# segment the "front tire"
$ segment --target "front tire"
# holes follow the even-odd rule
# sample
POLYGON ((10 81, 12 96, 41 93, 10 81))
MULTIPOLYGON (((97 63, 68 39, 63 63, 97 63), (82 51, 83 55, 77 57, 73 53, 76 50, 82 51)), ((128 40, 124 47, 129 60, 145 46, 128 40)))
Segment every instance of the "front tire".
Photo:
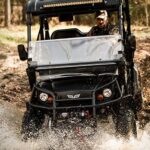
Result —
POLYGON ((132 109, 125 109, 120 111, 122 112, 118 114, 116 120, 116 130, 118 134, 123 136, 128 137, 132 136, 137 137, 137 131, 136 122, 135 115, 132 109))
POLYGON ((23 141, 24 139, 25 141, 31 138, 37 138, 39 134, 39 130, 42 128, 42 124, 44 119, 42 114, 41 113, 31 109, 32 110, 27 110, 24 114, 23 120, 22 123, 22 129, 21 133, 23 137, 23 141))

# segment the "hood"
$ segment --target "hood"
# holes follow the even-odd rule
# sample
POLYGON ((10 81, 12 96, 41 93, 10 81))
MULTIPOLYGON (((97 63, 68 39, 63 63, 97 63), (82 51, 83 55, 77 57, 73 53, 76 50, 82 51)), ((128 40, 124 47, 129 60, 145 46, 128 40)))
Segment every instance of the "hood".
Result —
POLYGON ((107 78, 104 74, 104 76, 93 76, 95 75, 85 76, 81 75, 79 76, 70 76, 66 78, 58 78, 52 81, 52 88, 55 93, 57 97, 57 99, 70 99, 85 98, 83 99, 92 98, 93 96, 93 94, 96 90, 98 88, 105 85, 106 84, 112 81, 112 76, 108 76, 107 74, 107 78))

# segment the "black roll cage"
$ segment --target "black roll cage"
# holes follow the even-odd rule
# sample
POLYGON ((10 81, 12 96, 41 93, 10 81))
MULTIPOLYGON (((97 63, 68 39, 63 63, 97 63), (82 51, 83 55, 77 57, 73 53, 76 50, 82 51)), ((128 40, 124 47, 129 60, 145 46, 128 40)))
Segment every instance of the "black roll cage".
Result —
MULTIPOLYGON (((48 32, 49 28, 48 26, 47 19, 46 18, 54 16, 53 17, 59 16, 63 14, 69 14, 73 15, 80 14, 93 13, 101 9, 105 9, 109 12, 112 11, 116 11, 118 12, 119 24, 119 32, 122 36, 122 38, 125 42, 127 35, 131 35, 131 30, 130 26, 131 26, 130 22, 129 5, 129 0, 120 0, 120 4, 116 6, 115 5, 109 6, 108 6, 101 4, 92 6, 87 5, 83 10, 82 8, 77 10, 75 7, 66 7, 66 11, 65 8, 61 8, 55 9, 56 8, 47 9, 39 11, 32 11, 28 3, 27 8, 27 28, 28 32, 27 39, 28 44, 30 42, 32 38, 31 31, 32 20, 32 16, 38 16, 40 20, 40 28, 38 36, 38 40, 44 40, 49 39, 49 35, 48 32), (44 39, 43 28, 45 28, 45 37, 44 39), (127 26, 126 30, 125 28, 125 23, 127 26)), ((29 44, 28 47, 29 49, 29 44)))
MULTIPOLYGON (((134 75, 134 64, 133 59, 134 55, 134 51, 131 46, 130 43, 131 30, 131 25, 129 9, 129 0, 115 0, 111 1, 109 0, 105 0, 102 2, 106 1, 113 2, 120 2, 116 4, 118 5, 107 5, 101 4, 89 5, 85 5, 78 7, 81 9, 76 9, 75 6, 69 7, 48 8, 39 10, 37 11, 30 7, 28 9, 29 4, 37 1, 43 3, 39 0, 30 0, 27 6, 27 51, 30 47, 29 46, 29 42, 31 41, 32 37, 31 32, 32 20, 32 16, 38 16, 40 20, 40 28, 37 41, 38 40, 45 40, 50 39, 49 33, 48 31, 49 29, 47 19, 49 17, 58 17, 63 14, 72 14, 70 15, 83 14, 94 13, 98 11, 104 9, 108 11, 106 12, 116 11, 118 15, 119 23, 119 32, 122 37, 122 41, 124 45, 124 55, 126 59, 127 63, 127 71, 130 77, 129 77, 131 88, 129 89, 133 89, 134 75), (42 31, 45 30, 45 33, 42 31)), ((27 70, 29 78, 31 77, 33 81, 35 81, 35 71, 36 67, 30 66, 30 60, 28 60, 28 70, 27 70)), ((50 1, 57 1, 61 2, 58 0, 45 0, 47 1, 43 1, 43 2, 50 1)), ((44 66, 44 68, 49 68, 49 66, 44 66)), ((31 81, 33 83, 29 85, 31 85, 35 82, 31 81)), ((66 0, 61 0, 64 1, 68 1, 66 0)), ((68 0, 71 1, 75 1, 73 0, 68 0)), ((129 90, 132 91, 134 90, 129 90)))

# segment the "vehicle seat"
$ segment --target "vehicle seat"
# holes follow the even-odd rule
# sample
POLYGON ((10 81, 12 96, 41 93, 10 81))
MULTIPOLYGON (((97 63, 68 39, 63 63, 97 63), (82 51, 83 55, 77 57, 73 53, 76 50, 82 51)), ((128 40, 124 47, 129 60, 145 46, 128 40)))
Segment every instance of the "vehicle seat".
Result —
POLYGON ((51 39, 54 39, 67 38, 82 37, 86 36, 86 33, 82 33, 79 29, 75 28, 71 28, 69 29, 62 29, 54 31, 51 36, 51 39))

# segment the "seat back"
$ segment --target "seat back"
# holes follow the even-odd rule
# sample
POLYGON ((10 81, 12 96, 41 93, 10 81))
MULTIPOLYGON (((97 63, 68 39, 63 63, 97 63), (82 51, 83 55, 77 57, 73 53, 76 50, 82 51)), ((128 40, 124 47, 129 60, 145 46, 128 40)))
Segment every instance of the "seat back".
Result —
POLYGON ((82 37, 86 36, 86 33, 82 33, 81 31, 76 28, 71 28, 69 29, 63 29, 54 31, 51 36, 51 39, 56 39, 67 38, 82 37))

